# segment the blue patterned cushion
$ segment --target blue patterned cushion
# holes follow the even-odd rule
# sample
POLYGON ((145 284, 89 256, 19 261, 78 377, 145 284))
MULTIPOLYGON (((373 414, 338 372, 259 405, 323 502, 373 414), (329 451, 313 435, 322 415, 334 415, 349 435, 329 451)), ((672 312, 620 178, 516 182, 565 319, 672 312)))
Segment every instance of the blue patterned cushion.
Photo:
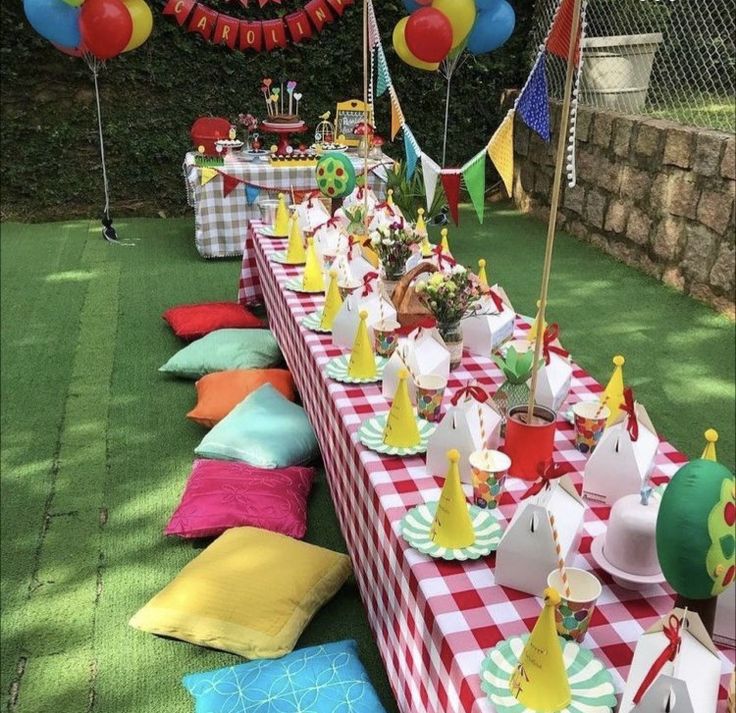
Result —
POLYGON ((213 671, 184 676, 183 684, 196 700, 195 713, 386 713, 358 657, 356 641, 348 640, 298 650, 279 659, 260 660, 213 671))

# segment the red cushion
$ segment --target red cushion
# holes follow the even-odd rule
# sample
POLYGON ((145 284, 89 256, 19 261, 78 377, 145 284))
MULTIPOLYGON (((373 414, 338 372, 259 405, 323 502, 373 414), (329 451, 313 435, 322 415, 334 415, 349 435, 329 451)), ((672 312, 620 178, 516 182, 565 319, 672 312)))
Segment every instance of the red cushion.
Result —
POLYGON ((230 328, 259 328, 263 326, 262 321, 251 313, 248 309, 238 303, 230 302, 213 302, 191 305, 182 305, 168 309, 162 316, 168 323, 177 336, 185 340, 193 340, 204 336, 215 330, 230 328))

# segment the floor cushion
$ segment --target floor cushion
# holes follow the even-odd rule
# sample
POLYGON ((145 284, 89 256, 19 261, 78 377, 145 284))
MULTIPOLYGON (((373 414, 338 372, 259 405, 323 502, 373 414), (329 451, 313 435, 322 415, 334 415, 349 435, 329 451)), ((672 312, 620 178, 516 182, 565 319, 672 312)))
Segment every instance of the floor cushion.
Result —
POLYGON ((221 329, 210 333, 179 350, 159 371, 172 374, 180 377, 197 379, 206 374, 214 372, 238 369, 265 368, 276 366, 281 362, 281 355, 277 342, 270 331, 262 329, 221 329))
POLYGON ((229 528, 246 525, 262 528, 300 539, 305 536, 307 525, 307 502, 314 474, 313 468, 295 467, 272 470, 263 470, 238 461, 211 460, 196 460, 179 505, 165 528, 165 534, 188 538, 217 536, 229 528))
POLYGON ((295 392, 293 379, 289 371, 284 369, 243 369, 211 373, 204 376, 196 382, 197 404, 187 415, 189 419, 207 427, 212 427, 230 413, 234 407, 255 390, 266 383, 270 383, 284 396, 292 402, 295 398, 295 392))
POLYGON ((136 629, 234 653, 249 658, 276 658, 292 651, 302 631, 320 607, 338 591, 350 574, 351 566, 348 556, 251 526, 229 529, 193 560, 161 591, 133 616, 129 623, 136 629))
POLYGON ((183 679, 184 686, 195 699, 195 713, 265 713, 269 712, 312 713, 381 713, 385 712, 359 658, 355 640, 348 640, 300 649, 280 659, 255 661, 217 670, 187 675, 183 679))
POLYGON ((192 340, 197 339, 216 330, 228 328, 258 328, 263 326, 263 322, 242 305, 234 302, 210 302, 208 303, 182 305, 170 308, 163 313, 162 317, 170 326, 177 337, 186 340, 192 340))
POLYGON ((195 450, 196 455, 205 458, 235 460, 240 460, 261 468, 278 468, 306 464, 315 459, 319 452, 316 437, 303 408, 291 402, 270 384, 265 384, 248 396, 206 434, 195 450))

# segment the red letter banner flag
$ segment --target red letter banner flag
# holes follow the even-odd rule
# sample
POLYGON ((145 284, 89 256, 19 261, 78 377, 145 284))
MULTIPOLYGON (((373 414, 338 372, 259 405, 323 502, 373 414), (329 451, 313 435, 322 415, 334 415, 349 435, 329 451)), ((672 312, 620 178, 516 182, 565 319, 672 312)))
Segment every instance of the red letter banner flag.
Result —
POLYGON ((285 27, 282 19, 275 19, 262 22, 263 33, 266 49, 270 51, 278 47, 282 48, 287 46, 287 40, 285 27))
POLYGON ((312 30, 305 12, 301 10, 291 14, 286 15, 284 19, 294 42, 297 43, 306 38, 307 39, 312 36, 312 30))
POLYGON ((345 7, 353 4, 354 0, 327 0, 331 8, 336 12, 338 16, 342 16, 344 12, 345 7))
POLYGON ((164 15, 173 15, 180 26, 185 22, 188 16, 195 4, 195 0, 169 0, 162 11, 164 15))
POLYGON ((239 22, 236 18, 221 14, 218 17, 213 39, 214 44, 225 44, 231 49, 235 48, 238 36, 239 22))
POLYGON ((195 7, 188 26, 189 31, 201 34, 205 39, 209 40, 216 24, 218 13, 210 8, 200 4, 195 7))
POLYGON ((262 47, 262 26, 260 21, 250 22, 240 20, 240 50, 243 51, 250 49, 260 51, 262 47))
POLYGON ((334 18, 329 8, 324 0, 311 0, 306 4, 305 9, 313 23, 318 31, 322 30, 325 24, 330 23, 334 20, 334 18))

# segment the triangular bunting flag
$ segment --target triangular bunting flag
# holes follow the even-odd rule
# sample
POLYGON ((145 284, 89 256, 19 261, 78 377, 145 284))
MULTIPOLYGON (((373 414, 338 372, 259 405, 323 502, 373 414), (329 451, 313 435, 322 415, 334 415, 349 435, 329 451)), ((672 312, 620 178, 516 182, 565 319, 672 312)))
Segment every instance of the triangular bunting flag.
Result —
POLYGON ((514 110, 510 110, 491 138, 488 145, 488 154, 495 167, 503 181, 508 195, 512 196, 514 164, 513 151, 513 138, 514 110))
POLYGON ((461 174, 458 170, 444 171, 440 173, 442 183, 448 203, 449 209, 455 224, 459 226, 459 216, 458 207, 461 183, 461 174))
POLYGON ((227 197, 241 181, 237 178, 224 173, 221 173, 223 180, 223 197, 227 197))
POLYGON ((407 178, 412 179, 414 175, 417 163, 420 156, 418 144, 409 127, 405 125, 403 130, 404 142, 407 166, 407 178))
POLYGON ((391 140, 393 141, 401 128, 402 124, 402 119, 401 110, 397 99, 393 93, 391 95, 391 140))
POLYGON ((545 56, 543 52, 539 57, 525 86, 517 102, 515 109, 526 125, 537 133, 543 139, 548 142, 550 138, 550 124, 549 101, 545 64, 545 56))
POLYGON ((257 199, 259 195, 260 191, 259 187, 251 184, 246 183, 245 186, 246 198, 248 205, 252 205, 257 199))
POLYGON ((437 182, 440 172, 440 166, 427 155, 422 152, 421 159, 422 171, 425 189, 427 207, 427 211, 431 212, 435 197, 437 182))
POLYGON ((211 181, 217 175, 217 171, 215 169, 207 167, 202 167, 200 174, 200 185, 205 185, 211 181))
MULTIPOLYGON (((575 0, 562 0, 558 11, 555 16, 551 30, 546 43, 547 50, 551 53, 567 61, 568 55, 575 0)), ((580 33, 578 30, 578 36, 575 54, 575 66, 579 61, 579 53, 580 33)))
POLYGON ((477 214, 480 223, 483 224, 484 212, 485 180, 485 159, 486 153, 484 149, 483 151, 469 161, 463 169, 462 173, 465 185, 477 214))
POLYGON ((390 78, 383 49, 380 45, 376 50, 377 66, 377 77, 376 96, 382 96, 390 85, 390 78))

